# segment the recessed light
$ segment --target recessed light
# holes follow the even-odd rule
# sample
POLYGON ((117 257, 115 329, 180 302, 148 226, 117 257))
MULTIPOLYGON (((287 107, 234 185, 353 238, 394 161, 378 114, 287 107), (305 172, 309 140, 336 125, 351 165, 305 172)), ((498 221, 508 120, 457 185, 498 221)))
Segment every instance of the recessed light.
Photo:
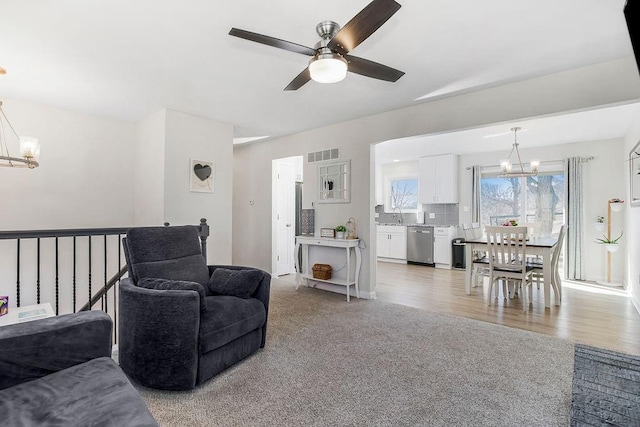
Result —
POLYGON ((398 162, 401 160, 397 159, 394 159, 393 162, 398 162))

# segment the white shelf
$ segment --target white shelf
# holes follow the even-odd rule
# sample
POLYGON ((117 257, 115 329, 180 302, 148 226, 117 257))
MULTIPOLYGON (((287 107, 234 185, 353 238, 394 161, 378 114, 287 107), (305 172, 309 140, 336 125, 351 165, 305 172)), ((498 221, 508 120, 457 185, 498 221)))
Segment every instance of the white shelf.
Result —
POLYGON ((314 278, 312 274, 300 274, 299 276, 304 279, 309 280, 317 281, 319 282, 328 283, 345 286, 350 286, 354 285, 355 287, 355 281, 351 281, 347 282, 346 280, 335 279, 323 280, 325 279, 314 278))

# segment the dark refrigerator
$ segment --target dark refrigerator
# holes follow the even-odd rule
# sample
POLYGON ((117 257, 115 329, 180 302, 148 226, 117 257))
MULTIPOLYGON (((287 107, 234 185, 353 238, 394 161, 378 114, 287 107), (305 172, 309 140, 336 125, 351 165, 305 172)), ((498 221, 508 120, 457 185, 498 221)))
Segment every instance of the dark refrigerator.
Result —
MULTIPOLYGON (((295 227, 294 231, 296 236, 301 235, 301 227, 302 205, 302 194, 303 182, 296 182, 295 185, 295 227)), ((300 253, 296 254, 298 261, 297 265, 300 266, 302 265, 302 250, 300 253)))

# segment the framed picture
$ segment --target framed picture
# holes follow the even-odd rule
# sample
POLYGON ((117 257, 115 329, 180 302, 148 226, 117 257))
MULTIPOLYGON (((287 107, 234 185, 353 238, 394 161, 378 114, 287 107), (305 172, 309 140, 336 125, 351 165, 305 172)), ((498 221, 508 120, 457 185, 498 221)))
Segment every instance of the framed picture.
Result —
POLYGON ((215 164, 213 162, 190 159, 190 191, 195 192, 214 193, 214 188, 215 164))

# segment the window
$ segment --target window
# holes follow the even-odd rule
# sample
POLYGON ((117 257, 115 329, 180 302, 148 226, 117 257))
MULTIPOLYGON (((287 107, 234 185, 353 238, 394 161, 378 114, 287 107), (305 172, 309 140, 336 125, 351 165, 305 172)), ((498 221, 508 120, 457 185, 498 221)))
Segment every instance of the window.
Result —
POLYGON ((418 179, 414 177, 405 177, 401 178, 389 178, 387 181, 387 194, 388 194, 386 206, 388 211, 406 213, 416 212, 418 208, 418 179))
POLYGON ((560 172, 550 172, 531 177, 517 177, 501 178, 497 176, 485 175, 481 178, 481 223, 487 225, 499 225, 509 219, 515 219, 520 223, 534 223, 539 224, 539 232, 541 236, 557 235, 560 227, 564 222, 563 214, 564 208, 564 174, 560 172))

